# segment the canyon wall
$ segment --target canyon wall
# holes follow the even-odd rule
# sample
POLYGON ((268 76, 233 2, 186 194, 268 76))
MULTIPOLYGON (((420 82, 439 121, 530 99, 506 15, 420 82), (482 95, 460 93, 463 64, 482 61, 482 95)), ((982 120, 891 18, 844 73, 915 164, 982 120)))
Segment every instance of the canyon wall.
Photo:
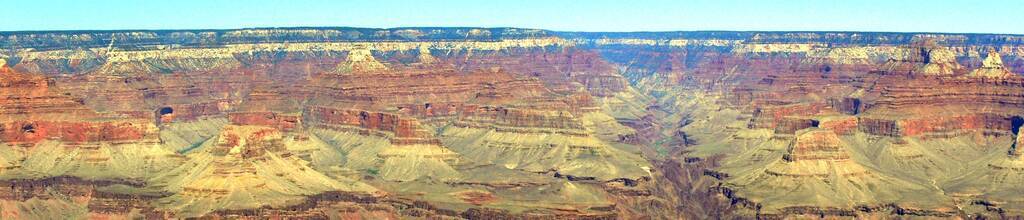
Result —
POLYGON ((1024 111, 1024 36, 987 34, 832 32, 685 32, 591 33, 512 28, 262 28, 226 30, 0 32, 0 184, 5 217, 71 218, 108 217, 188 218, 192 217, 399 218, 625 218, 974 217, 1007 217, 1024 215, 1019 183, 1019 137, 1024 111))

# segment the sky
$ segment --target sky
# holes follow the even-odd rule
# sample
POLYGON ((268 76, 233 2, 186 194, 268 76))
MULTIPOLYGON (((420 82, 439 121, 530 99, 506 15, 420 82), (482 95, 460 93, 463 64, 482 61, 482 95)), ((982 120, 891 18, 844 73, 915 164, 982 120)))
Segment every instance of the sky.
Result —
POLYGON ((424 0, 305 0, 283 1, 259 0, 178 0, 174 1, 114 0, 0 0, 0 31, 51 30, 179 29, 222 29, 264 27, 335 26, 384 28, 421 26, 432 27, 507 27, 536 28, 560 31, 684 31, 703 30, 768 31, 870 31, 903 32, 1000 33, 1024 34, 1024 0, 771 0, 750 1, 730 0, 637 0, 633 1, 593 0, 521 0, 517 1, 473 0, 430 1, 424 0))

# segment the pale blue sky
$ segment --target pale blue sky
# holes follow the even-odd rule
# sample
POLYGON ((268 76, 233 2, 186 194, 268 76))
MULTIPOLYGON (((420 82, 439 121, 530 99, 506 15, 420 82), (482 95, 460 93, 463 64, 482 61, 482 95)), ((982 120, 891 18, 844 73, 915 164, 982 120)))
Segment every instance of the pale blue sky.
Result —
POLYGON ((780 31, 784 30, 929 32, 1024 33, 1024 0, 997 0, 979 1, 957 0, 817 0, 766 0, 760 1, 714 0, 672 1, 667 0, 631 1, 594 0, 588 1, 531 0, 509 1, 467 0, 435 1, 345 0, 270 1, 266 0, 179 0, 175 1, 83 0, 0 0, 0 31, 31 30, 162 29, 214 29, 258 27, 324 26, 376 27, 443 26, 502 27, 538 28, 565 31, 659 31, 682 30, 747 30, 780 31))

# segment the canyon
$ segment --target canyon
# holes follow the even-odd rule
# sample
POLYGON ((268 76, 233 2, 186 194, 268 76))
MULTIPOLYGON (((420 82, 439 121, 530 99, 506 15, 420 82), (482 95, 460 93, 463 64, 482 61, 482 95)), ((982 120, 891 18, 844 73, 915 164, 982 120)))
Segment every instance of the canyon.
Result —
POLYGON ((42 31, 0 32, 0 219, 131 218, 514 219, 981 218, 1024 217, 1024 154, 1019 147, 1024 141, 1024 36, 1003 34, 688 31, 684 32, 567 32, 514 28, 261 28, 228 30, 42 31))

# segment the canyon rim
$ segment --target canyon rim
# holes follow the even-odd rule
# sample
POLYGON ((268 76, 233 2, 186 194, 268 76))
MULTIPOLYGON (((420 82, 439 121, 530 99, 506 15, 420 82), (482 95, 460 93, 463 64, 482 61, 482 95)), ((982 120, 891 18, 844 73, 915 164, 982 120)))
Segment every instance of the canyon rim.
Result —
POLYGON ((521 28, 447 27, 360 28, 326 27, 118 30, 0 31, 0 219, 723 219, 992 219, 1024 217, 1024 74, 1024 34, 834 31, 702 31, 592 32, 521 28))

